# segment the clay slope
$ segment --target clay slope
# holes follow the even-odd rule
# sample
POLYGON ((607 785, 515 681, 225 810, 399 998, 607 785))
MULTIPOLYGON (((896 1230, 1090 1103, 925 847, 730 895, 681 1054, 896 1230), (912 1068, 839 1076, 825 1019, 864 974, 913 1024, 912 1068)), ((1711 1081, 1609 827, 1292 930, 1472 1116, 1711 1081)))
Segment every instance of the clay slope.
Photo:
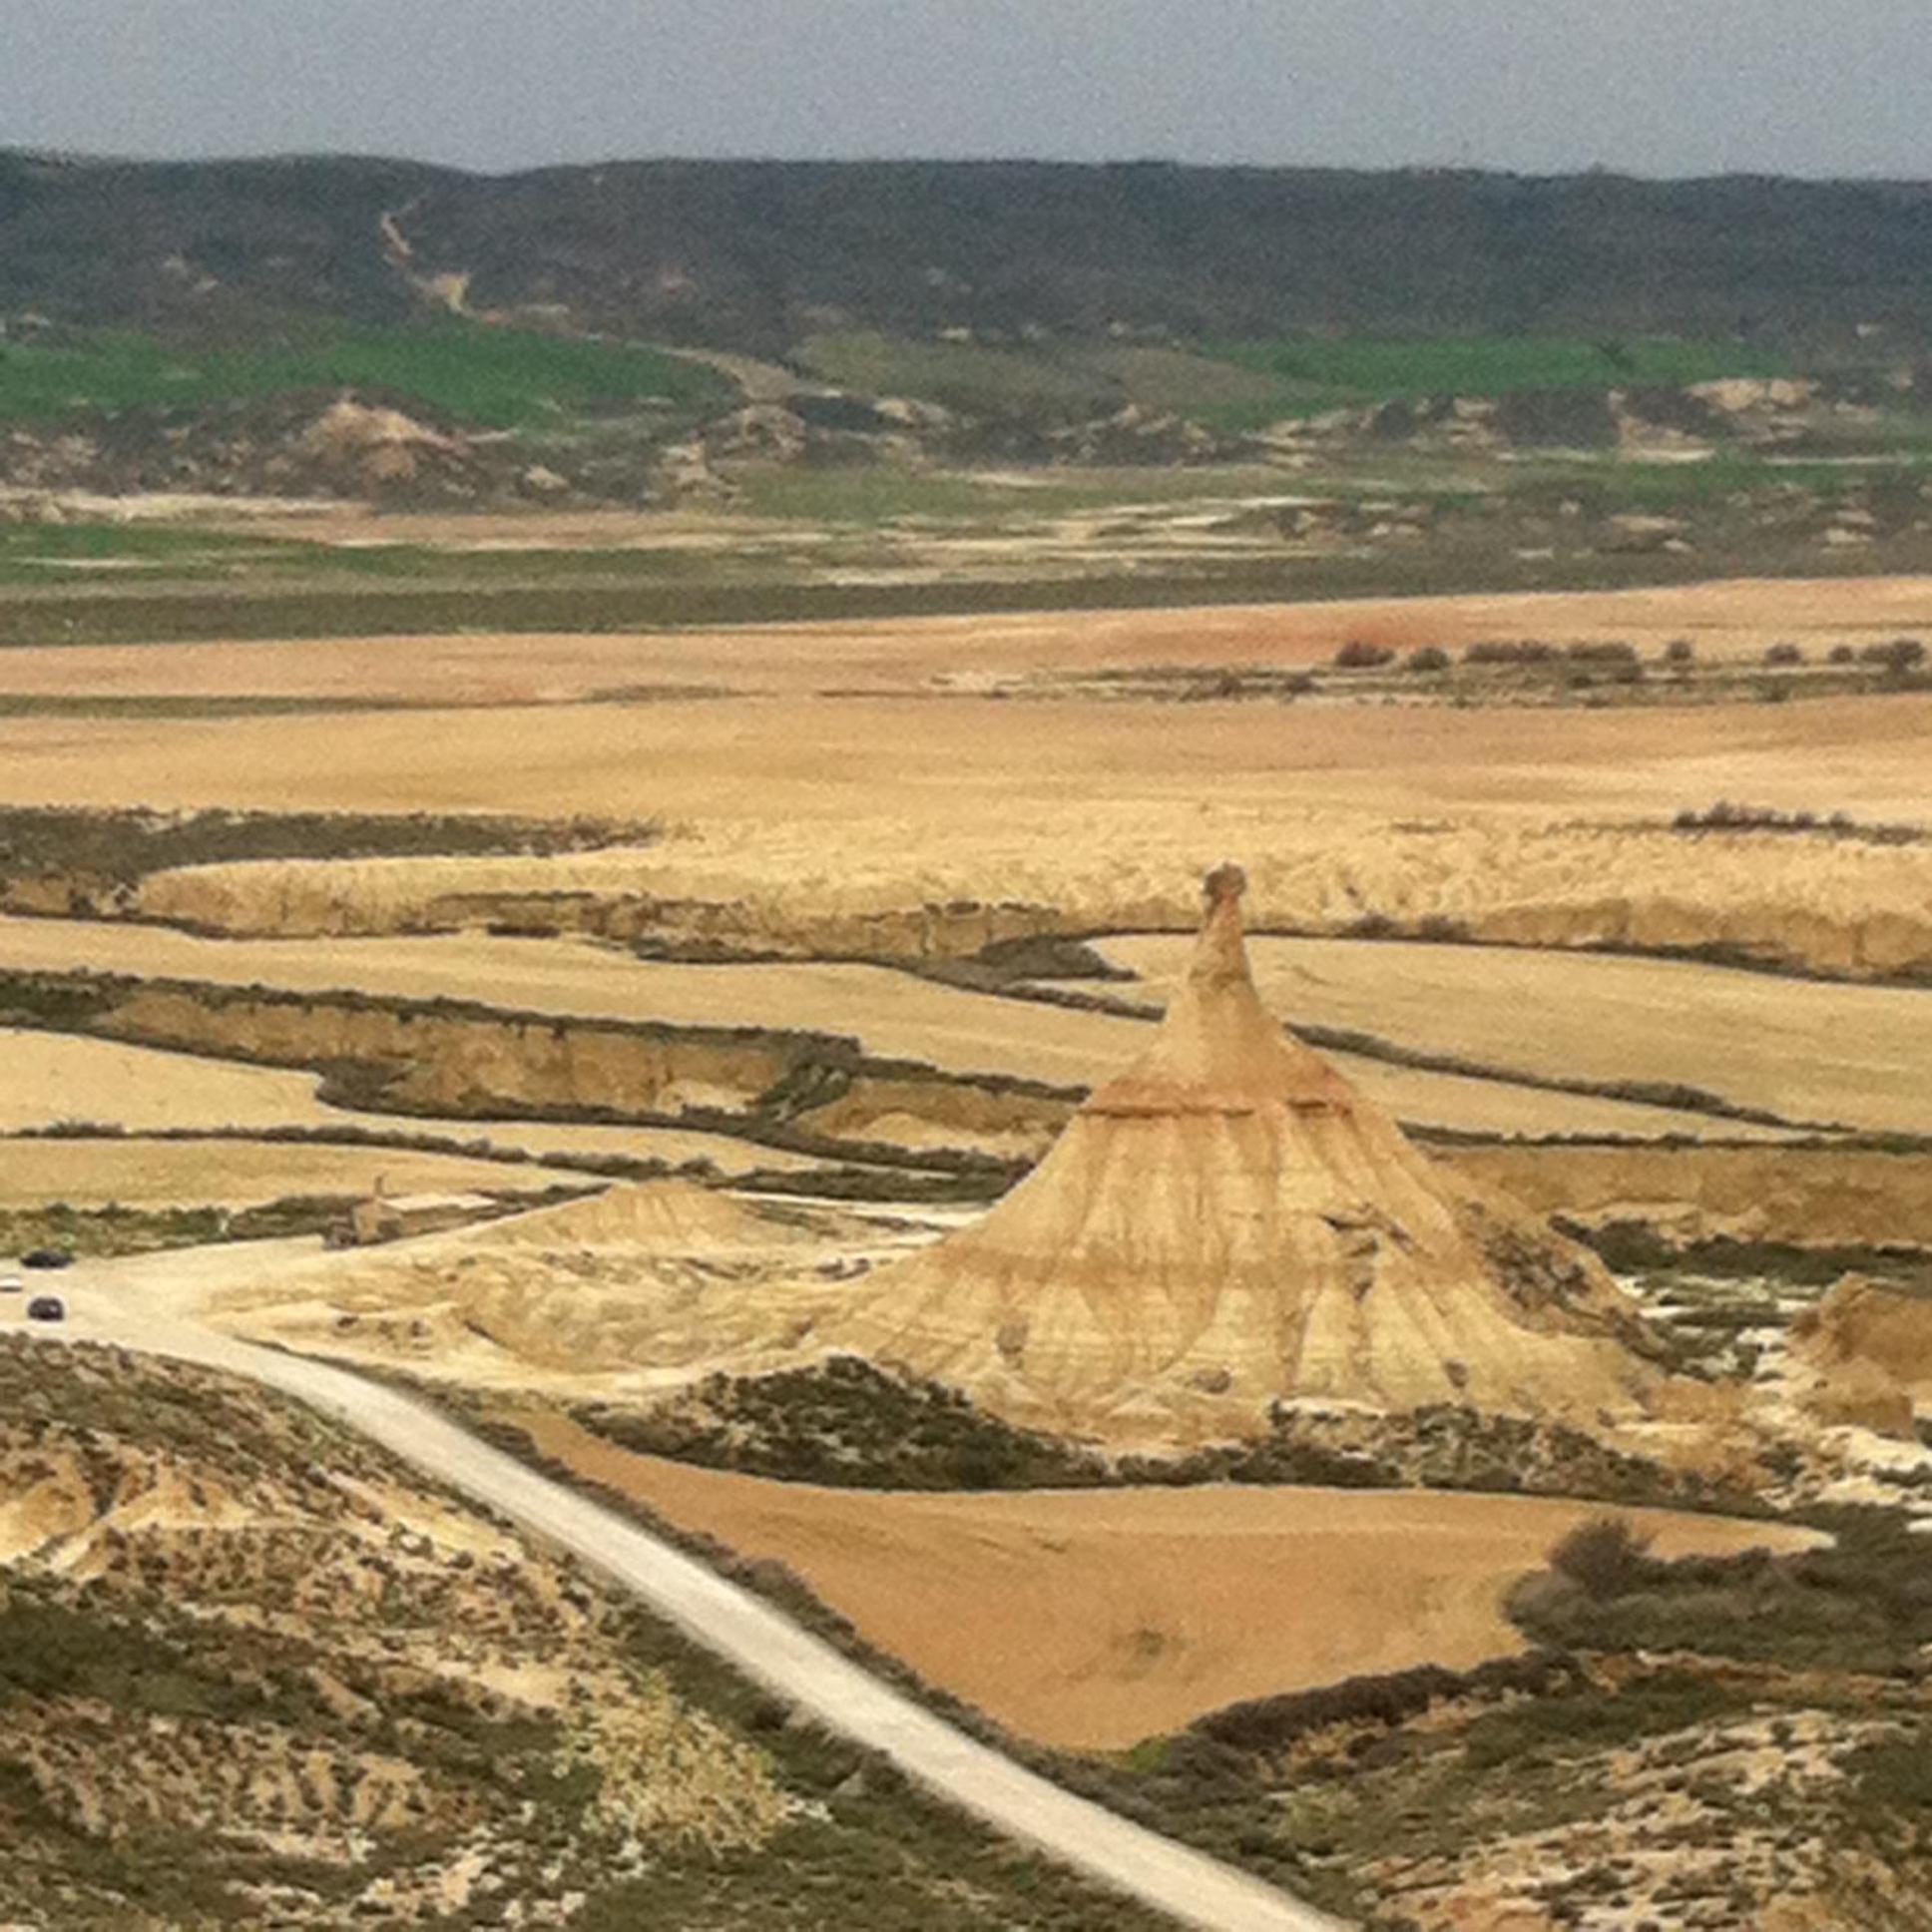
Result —
POLYGON ((1846 1274, 1816 1308, 1801 1316, 1793 1327, 1792 1363, 1802 1404, 1824 1422, 1857 1424, 1910 1440, 1915 1437, 1914 1414, 1932 1411, 1932 1298, 1893 1291, 1860 1275, 1846 1274))
POLYGON ((828 1247, 854 1266, 869 1266, 868 1249, 896 1252, 896 1236, 833 1209, 765 1209, 679 1179, 637 1186, 488 1223, 380 1247, 278 1262, 211 1296, 206 1311, 219 1324, 257 1338, 359 1361, 408 1364, 421 1375, 487 1386, 631 1395, 723 1360, 755 1371, 791 1358, 797 1329, 811 1327, 809 1308, 829 1290, 821 1267, 828 1247))
POLYGON ((1149 1052, 1084 1106, 1043 1164, 980 1223, 886 1273, 867 1294, 818 1329, 818 1340, 963 1387, 986 1406, 1044 1425, 1121 1442, 1186 1439, 1252 1428, 1275 1398, 1323 1398, 1396 1409, 1456 1401, 1514 1413, 1593 1415, 1643 1402, 1653 1378, 1629 1345, 1637 1327, 1608 1274, 1525 1212, 1430 1164, 1382 1113, 1265 1014, 1249 976, 1238 907, 1241 873, 1227 866, 1209 877, 1208 907, 1193 965, 1149 1052))
POLYGON ((495 1226, 470 1244, 473 1250, 541 1246, 567 1248, 641 1245, 684 1252, 772 1247, 795 1237, 795 1232, 733 1198, 687 1181, 671 1180, 648 1185, 615 1187, 586 1199, 514 1217, 495 1226))

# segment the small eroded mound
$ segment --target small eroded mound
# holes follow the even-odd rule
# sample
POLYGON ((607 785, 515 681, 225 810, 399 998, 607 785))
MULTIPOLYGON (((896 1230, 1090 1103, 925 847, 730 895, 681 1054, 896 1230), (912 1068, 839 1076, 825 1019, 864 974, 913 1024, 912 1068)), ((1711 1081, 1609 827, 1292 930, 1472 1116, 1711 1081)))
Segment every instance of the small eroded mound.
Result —
POLYGON ((1864 1426, 1885 1434, 1914 1439, 1914 1413, 1932 1410, 1932 1298, 1896 1292, 1855 1274, 1842 1277, 1820 1304, 1800 1315, 1793 1328, 1793 1366, 1807 1381, 1799 1397, 1821 1420, 1864 1426))
POLYGON ((370 1249, 265 1265, 256 1278, 219 1292, 206 1312, 225 1327, 287 1345, 484 1387, 549 1389, 620 1397, 648 1394, 726 1360, 750 1372, 786 1360, 844 1280, 899 1249, 904 1235, 833 1208, 747 1202, 682 1180, 642 1185, 470 1228, 370 1249))

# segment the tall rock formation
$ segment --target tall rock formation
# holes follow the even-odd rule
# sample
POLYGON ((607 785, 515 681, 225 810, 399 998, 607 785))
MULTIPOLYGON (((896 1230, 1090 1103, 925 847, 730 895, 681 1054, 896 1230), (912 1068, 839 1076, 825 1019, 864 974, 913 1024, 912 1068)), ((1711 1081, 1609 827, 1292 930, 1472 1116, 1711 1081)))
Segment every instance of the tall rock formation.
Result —
POLYGON ((1244 875, 1227 865, 1208 877, 1206 915, 1191 970, 1146 1054, 1088 1101, 1041 1165, 980 1222, 878 1276, 869 1291, 818 1325, 815 1340, 966 1389, 980 1404, 1029 1423, 1120 1444, 1181 1442, 1255 1432, 1275 1399, 1320 1398, 1395 1410, 1454 1401, 1503 1412, 1595 1418, 1644 1406, 1656 1375, 1631 1344, 1642 1339, 1636 1315, 1601 1265, 1514 1204, 1474 1189, 1415 1149, 1394 1122, 1265 1012, 1249 975, 1238 906, 1244 875))

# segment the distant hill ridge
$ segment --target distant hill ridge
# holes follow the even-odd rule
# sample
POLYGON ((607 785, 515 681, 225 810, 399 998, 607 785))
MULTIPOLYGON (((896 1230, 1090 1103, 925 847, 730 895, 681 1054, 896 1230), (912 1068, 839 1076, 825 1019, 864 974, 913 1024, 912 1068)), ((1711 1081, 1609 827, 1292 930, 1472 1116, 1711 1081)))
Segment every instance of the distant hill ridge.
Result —
POLYGON ((0 151, 0 315, 248 336, 304 316, 392 322, 427 305, 772 356, 823 330, 869 329, 916 336, 1255 339, 1303 329, 1709 336, 1820 349, 1877 332, 1918 353, 1927 339, 1924 290, 1932 267, 1932 184, 1731 178, 1662 183, 1607 175, 1549 178, 1443 171, 1384 173, 1128 164, 643 161, 484 177, 408 162, 354 157, 146 164, 0 151))

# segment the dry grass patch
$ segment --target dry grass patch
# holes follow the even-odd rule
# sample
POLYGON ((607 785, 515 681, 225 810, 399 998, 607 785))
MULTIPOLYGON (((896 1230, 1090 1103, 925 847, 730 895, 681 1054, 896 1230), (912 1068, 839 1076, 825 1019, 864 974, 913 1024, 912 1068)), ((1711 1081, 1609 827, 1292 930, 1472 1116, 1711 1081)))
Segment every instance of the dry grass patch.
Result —
POLYGON ((187 1126, 271 1127, 285 1125, 320 1126, 343 1118, 315 1099, 316 1077, 300 1072, 242 1065, 70 1035, 0 1029, 0 1131, 44 1128, 65 1123, 98 1123, 137 1131, 187 1126))
POLYGON ((295 1196, 367 1195, 378 1178, 395 1194, 477 1191, 537 1185, 554 1178, 535 1170, 520 1171, 495 1163, 399 1150, 342 1148, 230 1140, 150 1140, 116 1137, 103 1140, 46 1139, 14 1141, 0 1148, 0 1208, 18 1209, 62 1202, 81 1208, 118 1204, 131 1208, 193 1207, 243 1208, 295 1196))

